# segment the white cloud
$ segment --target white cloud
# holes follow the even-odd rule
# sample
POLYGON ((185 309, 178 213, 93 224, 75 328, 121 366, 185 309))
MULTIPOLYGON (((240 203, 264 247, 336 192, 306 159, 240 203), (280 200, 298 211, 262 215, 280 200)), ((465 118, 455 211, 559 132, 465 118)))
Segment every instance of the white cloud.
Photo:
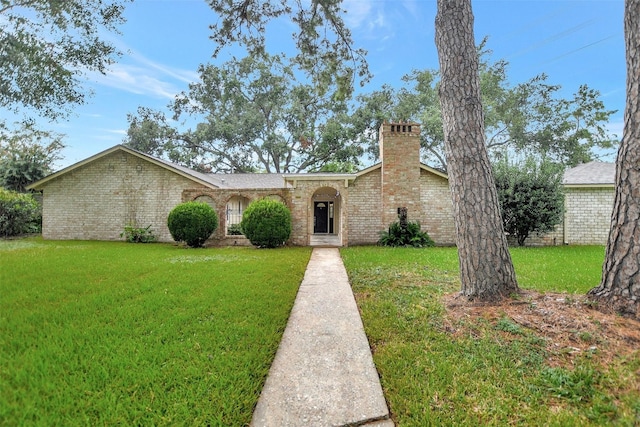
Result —
POLYGON ((89 80, 98 84, 138 95, 144 95, 159 98, 173 99, 178 92, 186 89, 187 84, 198 80, 199 76, 196 70, 187 70, 160 63, 129 47, 120 39, 113 41, 121 51, 126 53, 121 60, 110 67, 104 75, 99 73, 89 73, 87 76, 89 80))
POLYGON ((182 90, 173 82, 166 79, 166 75, 158 74, 155 70, 134 65, 120 64, 114 64, 106 74, 93 73, 89 76, 89 80, 101 85, 118 89, 126 92, 160 98, 173 99, 176 94, 182 90))
POLYGON ((199 75, 196 71, 186 70, 170 67, 152 60, 142 55, 136 53, 133 57, 135 59, 140 63, 148 67, 161 73, 161 75, 171 77, 176 80, 180 81, 187 84, 199 79, 199 75))
POLYGON ((609 122, 607 126, 607 130, 612 134, 617 136, 618 140, 621 140, 622 138, 624 127, 624 120, 617 120, 615 121, 609 122))
POLYGON ((372 8, 372 4, 370 1, 356 0, 344 0, 342 4, 344 10, 346 10, 345 21, 350 28, 359 28, 369 20, 372 8))
POLYGON ((102 129, 100 130, 111 134, 120 135, 127 135, 127 130, 125 129, 102 129))
POLYGON ((402 4, 407 11, 413 16, 416 17, 420 15, 421 14, 420 10, 420 6, 419 6, 417 1, 415 0, 402 0, 402 4))

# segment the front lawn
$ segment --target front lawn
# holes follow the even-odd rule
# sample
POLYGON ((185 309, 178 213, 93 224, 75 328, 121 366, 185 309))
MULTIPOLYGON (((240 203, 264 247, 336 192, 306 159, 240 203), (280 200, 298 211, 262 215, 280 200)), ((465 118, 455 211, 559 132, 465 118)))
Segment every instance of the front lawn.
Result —
POLYGON ((241 248, 184 249, 168 244, 139 245, 114 242, 56 242, 31 239, 0 241, 0 425, 201 425, 240 426, 248 423, 276 351, 310 255, 310 248, 291 248, 272 250, 241 248))
POLYGON ((393 418, 397 426, 464 426, 547 425, 565 426, 636 425, 640 422, 640 323, 597 312, 582 302, 582 295, 599 283, 604 247, 513 248, 512 255, 521 288, 530 290, 520 297, 497 306, 470 305, 452 296, 460 289, 456 248, 400 249, 373 247, 353 247, 341 251, 356 297, 393 418))

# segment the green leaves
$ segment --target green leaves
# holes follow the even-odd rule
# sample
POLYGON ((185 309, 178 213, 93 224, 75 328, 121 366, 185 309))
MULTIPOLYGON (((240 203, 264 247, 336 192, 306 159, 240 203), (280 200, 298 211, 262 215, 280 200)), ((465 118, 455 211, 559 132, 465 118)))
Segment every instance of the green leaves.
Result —
POLYGON ((251 203, 243 213, 241 227, 245 235, 253 245, 264 248, 276 248, 284 245, 286 241, 290 236, 292 228, 292 223, 291 214, 288 208, 282 203, 274 200, 266 199, 262 199, 251 203))
POLYGON ((11 130, 5 127, 4 123, 0 123, 0 186, 19 192, 25 192, 27 186, 51 173, 55 161, 60 159, 60 151, 65 147, 61 142, 62 136, 51 132, 42 131, 34 128, 31 123, 23 123, 20 128, 11 130))
POLYGON ((114 46, 101 38, 105 31, 117 31, 117 26, 124 22, 124 5, 128 0, 115 0, 107 2, 102 0, 83 1, 79 0, 52 1, 33 0, 28 2, 2 2, 0 9, 0 85, 0 106, 15 112, 21 112, 22 107, 27 107, 48 118, 55 119, 68 115, 72 105, 84 103, 85 93, 80 80, 86 71, 104 72, 118 54, 114 46))
MULTIPOLYGON (((610 134, 606 127, 611 115, 616 111, 606 109, 599 92, 584 85, 569 98, 561 97, 561 86, 548 83, 548 75, 540 74, 522 83, 512 84, 507 73, 509 64, 505 60, 491 61, 489 56, 491 52, 485 48, 486 40, 478 47, 480 79, 484 117, 485 137, 489 154, 495 157, 505 151, 523 152, 529 155, 544 155, 555 162, 571 166, 591 160, 597 156, 596 149, 610 149, 616 146, 616 136, 610 134)), ((446 171, 447 163, 444 148, 444 137, 438 93, 440 81, 438 70, 415 70, 403 78, 405 86, 401 88, 382 87, 380 90, 358 97, 359 105, 353 116, 354 120, 367 121, 367 132, 376 132, 382 120, 391 118, 421 123, 421 144, 423 160, 446 171)), ((375 146, 371 151, 375 153, 375 146)))
POLYGON ((535 159, 530 158, 521 163, 510 163, 506 158, 494 164, 494 174, 505 232, 515 237, 520 246, 524 245, 526 238, 533 232, 543 233, 551 231, 561 222, 564 205, 564 195, 562 189, 563 168, 544 159, 538 163, 535 159))
POLYGON ((0 236, 4 237, 20 235, 26 233, 39 232, 41 224, 41 214, 38 204, 31 194, 23 194, 8 190, 0 187, 0 236))
POLYGON ((137 116, 129 116, 128 145, 145 152, 166 157, 173 161, 205 171, 240 173, 263 171, 273 173, 288 173, 319 169, 329 162, 347 162, 357 164, 362 151, 359 142, 352 139, 353 134, 347 125, 346 104, 319 94, 313 86, 297 80, 293 67, 283 56, 272 56, 264 53, 240 59, 234 59, 219 66, 210 64, 199 66, 200 80, 190 85, 188 93, 179 94, 170 107, 173 111, 173 119, 197 123, 194 129, 181 130, 174 128, 161 112, 140 108, 137 116))
POLYGON ((428 233, 421 231, 421 225, 417 222, 407 222, 406 227, 403 228, 399 222, 394 222, 389 227, 389 231, 382 231, 378 244, 382 246, 399 247, 407 247, 409 246, 418 248, 435 246, 435 244, 428 234, 428 233))
POLYGON ((322 96, 330 93, 332 98, 337 101, 343 101, 352 95, 356 75, 362 85, 372 78, 365 58, 366 51, 354 48, 350 30, 345 24, 342 18, 342 0, 313 0, 309 2, 281 0, 277 1, 259 0, 209 0, 210 7, 220 16, 220 20, 210 27, 213 31, 212 39, 218 44, 214 57, 225 47, 237 43, 245 47, 250 56, 259 56, 265 53, 269 29, 268 24, 279 19, 292 21, 297 27, 297 31, 292 35, 298 53, 292 61, 310 77, 316 90, 322 96))
POLYGON ((192 201, 194 202, 186 202, 178 205, 170 212, 167 220, 167 224, 170 232, 175 241, 180 242, 185 242, 188 246, 196 248, 202 247, 205 242, 217 228, 219 221, 216 212, 206 203, 192 201))

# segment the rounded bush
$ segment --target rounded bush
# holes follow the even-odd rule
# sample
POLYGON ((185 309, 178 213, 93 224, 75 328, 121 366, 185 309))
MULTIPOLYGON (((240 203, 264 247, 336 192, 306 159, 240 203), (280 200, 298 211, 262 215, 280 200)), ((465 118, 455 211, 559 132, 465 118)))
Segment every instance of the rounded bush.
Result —
POLYGON ((218 217, 216 213, 207 203, 195 202, 187 202, 177 205, 169 214, 167 222, 168 227, 173 239, 177 242, 184 242, 191 247, 201 247, 218 226, 218 217))
POLYGON ((262 199, 252 203, 244 210, 241 227, 245 235, 253 245, 265 248, 273 248, 282 246, 291 235, 291 214, 288 208, 280 202, 269 199, 262 199))

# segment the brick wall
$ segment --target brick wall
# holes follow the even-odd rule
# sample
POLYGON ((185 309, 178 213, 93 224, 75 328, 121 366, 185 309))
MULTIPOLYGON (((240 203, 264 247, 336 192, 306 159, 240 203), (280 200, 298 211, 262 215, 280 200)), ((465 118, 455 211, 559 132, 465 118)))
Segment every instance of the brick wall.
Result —
MULTIPOLYGON (((448 181, 444 178, 436 175, 421 168, 420 182, 421 186, 421 207, 420 214, 417 219, 420 222, 422 230, 427 232, 437 245, 455 245, 455 227, 452 204, 448 181)), ((411 215, 410 211, 408 219, 413 220, 411 215)))
POLYGON ((566 188, 565 202, 566 214, 565 212, 566 243, 577 245, 589 245, 593 244, 602 245, 606 244, 609 232, 614 196, 614 188, 566 188))
POLYGON ((220 226, 214 233, 208 243, 210 245, 241 245, 249 243, 241 237, 225 235, 226 225, 225 220, 226 204, 234 196, 246 197, 250 202, 266 197, 275 198, 281 201, 290 209, 292 216, 292 234, 288 243, 294 245, 305 246, 309 244, 309 237, 313 232, 313 196, 317 193, 321 194, 332 193, 338 196, 327 198, 335 203, 334 227, 337 234, 342 229, 341 235, 343 246, 348 244, 347 220, 343 207, 347 203, 349 192, 343 180, 301 180, 296 182, 296 188, 255 189, 251 190, 203 189, 188 189, 183 192, 182 201, 191 201, 203 196, 211 198, 211 204, 218 214, 220 219, 220 226))
POLYGON ((411 219, 412 213, 420 210, 420 125, 413 123, 383 123, 379 129, 380 155, 382 162, 381 206, 382 214, 382 224, 387 225, 397 220, 397 211, 399 207, 407 207, 411 219))
POLYGON ((142 227, 150 226, 161 241, 172 241, 166 222, 169 211, 182 201, 182 188, 198 186, 196 183, 168 170, 123 152, 114 152, 60 176, 47 183, 44 189, 43 214, 43 238, 51 239, 120 240, 120 234, 126 224, 142 227))
MULTIPOLYGON (((573 245, 605 245, 608 238, 614 197, 614 188, 583 187, 583 188, 570 187, 565 189, 565 211, 562 223, 556 226, 554 231, 540 235, 536 233, 532 234, 524 243, 528 246, 542 246, 568 244, 573 245)), ((517 244, 512 239, 509 244, 517 244)))
POLYGON ((314 230, 314 206, 313 201, 330 201, 334 202, 334 233, 340 235, 342 242, 345 246, 349 244, 349 228, 348 221, 346 217, 345 206, 351 205, 350 196, 350 188, 345 185, 345 180, 338 180, 324 179, 322 180, 301 180, 296 182, 296 188, 292 190, 292 216, 295 220, 293 231, 292 244, 299 245, 310 245, 309 236, 313 234, 314 230))
MULTIPOLYGON (((247 199, 251 202, 266 197, 273 198, 282 202, 292 210, 292 197, 291 190, 278 188, 272 189, 235 190, 227 189, 214 189, 204 187, 200 188, 188 188, 181 192, 181 201, 185 202, 199 199, 210 204, 217 214, 219 219, 219 225, 207 243, 207 245, 218 245, 222 246, 231 245, 250 245, 247 239, 242 236, 227 236, 226 211, 227 203, 233 197, 243 197, 247 199)), ((294 220, 292 226, 295 228, 298 221, 294 220)), ((292 242, 296 242, 299 240, 292 237, 292 242)), ((292 236, 296 236, 295 235, 292 229, 292 236)))
POLYGON ((349 187, 349 202, 347 215, 348 229, 348 241, 350 245, 354 245, 375 244, 379 238, 379 233, 389 225, 383 225, 381 214, 381 168, 378 168, 358 177, 349 187))

